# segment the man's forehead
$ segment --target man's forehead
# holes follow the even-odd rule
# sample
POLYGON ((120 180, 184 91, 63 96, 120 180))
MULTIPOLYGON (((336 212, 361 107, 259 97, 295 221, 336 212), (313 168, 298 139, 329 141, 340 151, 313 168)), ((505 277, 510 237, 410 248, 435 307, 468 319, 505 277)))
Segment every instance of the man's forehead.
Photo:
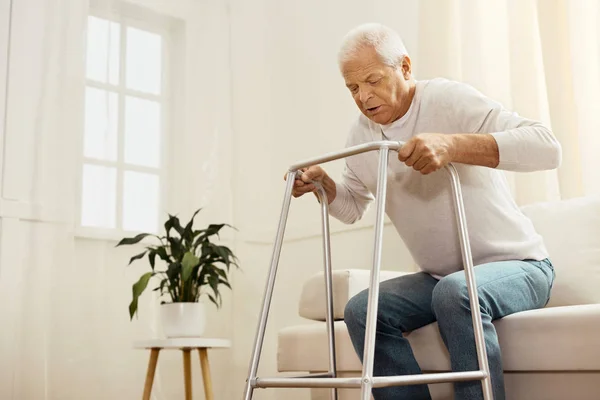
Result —
POLYGON ((384 72, 385 66, 378 54, 373 48, 368 47, 366 48, 357 49, 357 50, 353 57, 349 58, 342 66, 342 74, 347 79, 351 77, 354 79, 366 79, 371 73, 380 73, 384 72))
POLYGON ((355 81, 363 81, 368 80, 376 76, 380 76, 385 74, 385 65, 382 63, 365 63, 361 65, 351 66, 344 68, 342 74, 347 83, 355 81))

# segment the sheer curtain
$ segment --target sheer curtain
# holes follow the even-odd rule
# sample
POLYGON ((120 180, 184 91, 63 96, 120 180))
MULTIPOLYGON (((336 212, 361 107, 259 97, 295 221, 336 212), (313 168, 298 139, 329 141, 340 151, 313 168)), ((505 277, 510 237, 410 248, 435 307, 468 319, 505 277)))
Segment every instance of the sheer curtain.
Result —
POLYGON ((550 124, 563 149, 562 167, 556 171, 509 175, 516 199, 521 204, 587 195, 600 195, 600 169, 597 164, 597 153, 600 149, 600 59, 599 2, 595 0, 515 0, 488 2, 469 0, 427 0, 419 3, 419 34, 416 70, 418 78, 442 76, 467 82, 521 114, 550 124))
MULTIPOLYGON (((130 323, 127 308, 131 297, 131 286, 146 268, 144 263, 125 267, 136 249, 114 247, 118 238, 81 237, 74 228, 78 218, 78 199, 84 111, 86 40, 86 26, 90 5, 87 0, 12 0, 1 0, 0 40, 7 39, 3 34, 10 14, 10 56, 7 62, 6 120, 1 134, 0 265, 0 398, 8 400, 80 399, 131 399, 141 397, 148 358, 147 352, 132 349, 133 340, 160 337, 157 302, 150 293, 140 304, 139 317, 130 323)), ((128 3, 168 10, 177 21, 176 28, 185 37, 182 60, 186 81, 178 90, 182 114, 175 139, 169 148, 173 168, 167 178, 169 192, 166 210, 180 214, 184 219, 196 208, 203 206, 208 209, 199 219, 199 223, 223 222, 231 223, 227 184, 218 185, 217 172, 228 175, 230 159, 210 157, 229 145, 228 98, 211 98, 207 108, 197 94, 212 87, 189 73, 194 71, 222 82, 226 69, 220 68, 227 60, 226 38, 220 30, 226 30, 224 6, 209 1, 197 7, 190 0, 176 3, 136 0, 128 3), (204 51, 215 54, 216 64, 207 65, 197 56, 204 51), (197 49, 198 53, 188 52, 186 46, 197 49)), ((161 355, 153 392, 154 399, 183 397, 182 355, 172 352, 161 355)), ((225 307, 209 315, 208 336, 230 338, 230 304, 225 292, 225 307)), ((211 360, 217 398, 226 398, 227 382, 219 379, 229 367, 229 353, 224 351, 211 360)), ((197 363, 194 367, 194 396, 202 396, 197 363)), ((116 6, 120 0, 97 1, 107 7, 116 6)), ((4 61, 4 45, 0 61, 4 61)))

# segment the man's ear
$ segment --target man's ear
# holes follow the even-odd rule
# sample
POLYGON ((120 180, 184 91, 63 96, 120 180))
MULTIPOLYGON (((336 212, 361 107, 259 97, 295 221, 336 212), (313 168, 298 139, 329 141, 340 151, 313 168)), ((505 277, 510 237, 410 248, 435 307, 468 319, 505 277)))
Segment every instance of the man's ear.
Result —
POLYGON ((411 75, 412 71, 411 64, 411 60, 409 56, 408 55, 404 55, 401 61, 401 65, 400 65, 403 75, 405 79, 409 79, 411 75))

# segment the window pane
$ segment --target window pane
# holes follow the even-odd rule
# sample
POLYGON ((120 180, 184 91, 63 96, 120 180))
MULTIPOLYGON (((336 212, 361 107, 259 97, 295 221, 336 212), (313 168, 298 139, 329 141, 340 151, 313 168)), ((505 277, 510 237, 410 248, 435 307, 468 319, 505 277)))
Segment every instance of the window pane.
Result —
POLYGON ((159 177, 158 175, 129 171, 125 171, 124 178, 123 203, 123 229, 129 231, 156 232, 158 224, 159 204, 159 177))
POLYGON ((83 170, 82 205, 81 226, 108 228, 115 228, 116 224, 116 168, 85 164, 83 170))
POLYGON ((116 161, 117 157, 117 142, 118 110, 118 97, 116 93, 110 93, 105 90, 88 87, 86 89, 85 112, 84 153, 85 157, 94 158, 103 160, 116 161))
POLYGON ((162 39, 160 35, 137 29, 128 27, 127 32, 126 82, 127 88, 154 94, 159 94, 161 91, 161 83, 162 39))
POLYGON ((120 24, 92 16, 88 17, 87 42, 87 47, 86 74, 88 79, 99 81, 105 83, 109 83, 117 85, 119 81, 119 55, 120 33, 120 24))
POLYGON ((124 151, 126 163, 143 166, 159 168, 160 162, 161 105, 157 102, 151 101, 128 96, 125 103, 125 142, 124 151))

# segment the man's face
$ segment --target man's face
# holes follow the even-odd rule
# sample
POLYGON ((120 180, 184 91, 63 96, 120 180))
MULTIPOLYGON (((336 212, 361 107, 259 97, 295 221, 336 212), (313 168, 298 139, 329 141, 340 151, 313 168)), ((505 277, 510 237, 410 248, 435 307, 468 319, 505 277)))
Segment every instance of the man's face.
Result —
POLYGON ((406 56, 402 64, 396 67, 392 67, 383 63, 373 47, 364 47, 358 51, 356 56, 342 64, 342 73, 347 87, 350 91, 356 104, 364 115, 375 122, 384 125, 389 124, 400 118, 408 111, 412 97, 410 93, 410 59, 406 56))

